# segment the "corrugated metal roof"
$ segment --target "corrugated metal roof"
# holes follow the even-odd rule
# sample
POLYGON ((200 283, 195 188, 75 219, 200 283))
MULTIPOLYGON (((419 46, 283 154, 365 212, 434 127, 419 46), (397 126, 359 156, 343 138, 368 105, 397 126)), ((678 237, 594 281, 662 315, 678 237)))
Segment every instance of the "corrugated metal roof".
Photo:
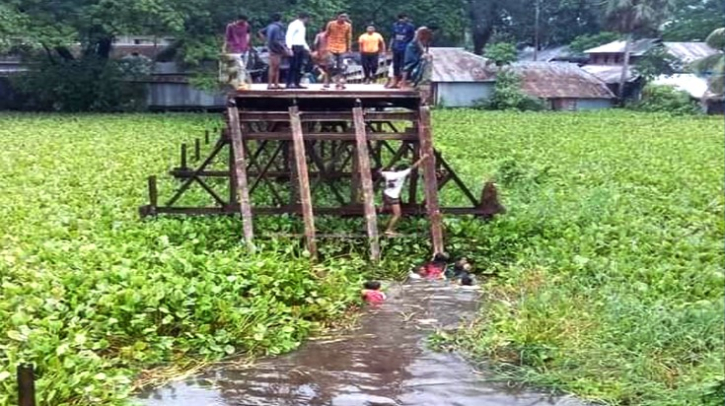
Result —
POLYGON ((669 85, 686 92, 693 98, 702 98, 708 90, 708 84, 706 79, 693 74, 676 74, 668 76, 666 75, 659 76, 651 82, 656 85, 669 85))
MULTIPOLYGON (((619 82, 622 70, 622 66, 616 65, 583 65, 582 69, 607 84, 614 84, 619 82)), ((626 80, 629 82, 633 81, 639 78, 640 76, 634 72, 633 68, 630 66, 628 70, 626 80)))
POLYGON ((523 62, 514 64, 513 69, 522 76, 522 90, 531 96, 548 99, 557 98, 600 99, 614 99, 614 95, 608 88, 604 82, 572 63, 523 62))
POLYGON ((491 82, 495 80, 495 71, 486 58, 476 55, 461 48, 430 48, 429 51, 432 56, 432 82, 491 82))
POLYGON ((717 50, 710 47, 704 42, 663 42, 669 54, 677 58, 681 61, 686 63, 690 63, 694 61, 717 53, 717 50))
MULTIPOLYGON (((603 53, 624 53, 625 45, 625 41, 615 41, 584 51, 588 54, 603 53)), ((631 48, 631 56, 641 56, 651 48, 659 40, 653 39, 641 39, 633 42, 631 48)))
MULTIPOLYGON (((570 56, 571 52, 569 46, 559 46, 557 47, 545 49, 538 51, 537 56, 537 61, 548 62, 554 61, 558 58, 566 58, 570 56)), ((528 47, 518 53, 518 60, 521 62, 525 62, 534 61, 534 47, 528 47)))

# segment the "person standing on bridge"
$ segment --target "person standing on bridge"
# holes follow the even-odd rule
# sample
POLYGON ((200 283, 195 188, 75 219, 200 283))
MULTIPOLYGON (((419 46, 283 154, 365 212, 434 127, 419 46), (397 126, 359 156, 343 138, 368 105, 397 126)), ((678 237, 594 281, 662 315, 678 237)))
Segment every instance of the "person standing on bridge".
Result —
POLYGON ((224 51, 230 57, 234 59, 236 66, 236 74, 235 87, 245 87, 252 82, 247 71, 247 66, 249 58, 249 54, 251 47, 251 27, 245 15, 239 15, 237 20, 227 25, 225 33, 224 51))
POLYGON ((279 82, 280 78, 280 66, 283 57, 292 55, 291 50, 286 46, 285 39, 284 27, 281 21, 282 17, 280 13, 276 13, 272 15, 272 22, 258 33, 259 37, 266 42, 269 53, 268 88, 272 90, 281 89, 279 82))
POLYGON ((412 171, 420 166, 429 156, 425 154, 416 162, 410 168, 405 165, 399 165, 392 171, 381 171, 380 175, 384 178, 385 186, 383 193, 383 200, 385 208, 392 212, 392 216, 388 224, 384 234, 389 237, 396 236, 395 229, 396 224, 399 220, 402 214, 400 202, 400 197, 405 181, 412 171))
POLYGON ((306 25, 309 21, 309 15, 303 12, 298 15, 298 18, 289 24, 286 35, 286 45, 292 52, 291 60, 286 82, 286 88, 291 89, 303 89, 306 88, 300 85, 301 73, 305 56, 309 53, 310 49, 306 39, 306 25))
POLYGON ((397 21, 393 24, 393 36, 392 36, 389 48, 393 54, 393 62, 394 80, 388 86, 393 88, 397 87, 400 80, 405 62, 405 55, 408 44, 413 40, 415 33, 415 27, 409 20, 406 14, 400 14, 397 21))
POLYGON ((335 20, 329 22, 326 27, 327 51, 332 54, 334 61, 334 65, 331 69, 335 72, 337 87, 339 89, 344 89, 344 85, 340 77, 344 70, 343 59, 344 54, 350 52, 352 40, 352 26, 346 13, 340 12, 335 20))
POLYGON ((379 65, 379 54, 386 55, 386 46, 383 37, 375 29, 374 25, 369 25, 366 32, 359 37, 359 45, 364 76, 364 83, 368 84, 373 82, 377 73, 379 65))

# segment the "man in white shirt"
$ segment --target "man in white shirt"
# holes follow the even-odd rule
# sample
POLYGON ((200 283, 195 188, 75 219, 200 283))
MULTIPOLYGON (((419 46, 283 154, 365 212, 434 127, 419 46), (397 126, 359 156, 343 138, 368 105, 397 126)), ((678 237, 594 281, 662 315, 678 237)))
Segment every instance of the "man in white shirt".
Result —
POLYGON ((400 197, 405 181, 412 171, 421 165, 427 158, 428 158, 428 154, 424 155, 410 167, 406 165, 399 165, 392 171, 381 171, 380 173, 383 177, 385 181, 385 187, 383 193, 383 200, 385 208, 392 210, 392 216, 385 231, 385 235, 391 237, 396 235, 394 228, 401 216, 400 197))
POLYGON ((301 76, 301 71, 305 57, 310 49, 306 40, 306 25, 309 21, 309 15, 306 13, 300 13, 297 19, 289 24, 286 34, 286 45, 292 51, 292 55, 286 81, 286 88, 291 89, 303 89, 304 87, 300 85, 301 76))

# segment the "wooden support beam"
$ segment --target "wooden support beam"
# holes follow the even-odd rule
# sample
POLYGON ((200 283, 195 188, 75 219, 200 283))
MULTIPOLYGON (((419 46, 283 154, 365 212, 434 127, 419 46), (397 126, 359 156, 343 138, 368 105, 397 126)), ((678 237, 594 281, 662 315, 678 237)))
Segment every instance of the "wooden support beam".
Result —
POLYGON ((33 365, 29 364, 22 364, 17 367, 18 397, 18 406, 35 406, 35 378, 33 365))
MULTIPOLYGON (((336 140, 349 141, 355 141, 355 136, 351 133, 329 132, 320 132, 318 133, 304 133, 304 139, 310 141, 332 141, 336 140)), ((368 139, 372 141, 386 140, 417 141, 417 134, 414 132, 405 132, 391 133, 373 133, 368 135, 368 139)), ((288 132, 258 132, 254 133, 249 133, 245 134, 245 139, 250 140, 292 140, 292 135, 288 132)))
POLYGON ((243 235, 247 246, 250 251, 254 251, 253 236, 252 214, 246 170, 247 166, 239 119, 239 112, 236 106, 231 106, 227 108, 228 122, 232 144, 232 149, 234 157, 234 176, 236 183, 240 208, 243 224, 243 235))
MULTIPOLYGON (((353 118, 351 114, 346 112, 301 112, 300 117, 302 122, 332 122, 350 120, 353 118)), ((245 112, 243 117, 241 118, 242 122, 289 122, 289 116, 287 112, 261 111, 245 112)), ((406 112, 388 111, 377 111, 375 112, 368 112, 365 117, 368 122, 373 121, 414 121, 417 115, 411 111, 406 112)))
POLYGON ((156 211, 156 207, 158 206, 158 199, 157 180, 155 176, 149 176, 148 180, 149 202, 150 200, 149 209, 149 215, 155 215, 156 211))
MULTIPOLYGON (((157 214, 184 215, 233 215, 238 214, 240 209, 238 204, 226 207, 170 207, 166 206, 157 208, 157 214)), ((343 207, 315 207, 315 214, 323 216, 353 216, 358 217, 364 215, 364 208, 360 205, 350 205, 343 207)), ((253 213, 255 216, 266 215, 274 215, 289 214, 302 215, 302 207, 298 204, 279 207, 253 207, 253 213)), ((490 214, 484 208, 464 207, 445 207, 440 209, 442 214, 459 215, 486 216, 490 214)), ((402 205, 401 209, 403 216, 427 216, 427 210, 422 204, 415 205, 402 205)), ((384 214, 383 208, 376 208, 377 214, 384 214)), ((143 205, 142 209, 148 207, 143 205)))
MULTIPOLYGON (((377 225, 376 211, 374 201, 374 192, 369 157, 368 142, 366 137, 365 124, 362 107, 354 107, 353 111, 357 148, 357 160, 363 195, 364 207, 367 230, 370 246, 370 254, 372 262, 376 262, 380 260, 380 249, 377 225)), ((354 200, 353 203, 358 203, 354 200)))
POLYGON ((187 161, 187 146, 184 142, 181 146, 180 159, 180 168, 184 169, 188 168, 187 161))
POLYGON ((315 232, 314 218, 306 158, 304 138, 300 118, 299 111, 297 106, 291 106, 289 109, 290 122, 292 134, 296 171, 298 181, 305 231, 307 245, 307 249, 313 258, 317 258, 317 250, 315 232))
POLYGON ((426 207, 431 229, 431 235, 434 253, 439 253, 444 252, 444 248, 442 224, 442 217, 439 206, 436 173, 435 157, 430 126, 430 110, 428 106, 420 106, 419 111, 418 126, 420 142, 420 153, 429 155, 428 159, 423 163, 426 207))

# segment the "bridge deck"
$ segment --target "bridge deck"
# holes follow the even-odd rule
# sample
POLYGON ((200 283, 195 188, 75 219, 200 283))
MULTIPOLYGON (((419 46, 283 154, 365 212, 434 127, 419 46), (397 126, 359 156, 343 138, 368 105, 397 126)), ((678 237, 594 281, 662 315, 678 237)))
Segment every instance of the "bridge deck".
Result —
POLYGON ((267 89, 267 84, 252 84, 249 89, 233 92, 230 96, 235 99, 238 107, 242 110, 275 111, 285 111, 292 101, 299 104, 301 110, 342 110, 349 111, 359 101, 365 107, 399 107, 413 109, 417 109, 420 103, 420 93, 414 89, 389 89, 380 84, 347 84, 345 89, 335 89, 333 85, 325 90, 321 84, 308 84, 305 89, 287 89, 271 90, 267 89))

